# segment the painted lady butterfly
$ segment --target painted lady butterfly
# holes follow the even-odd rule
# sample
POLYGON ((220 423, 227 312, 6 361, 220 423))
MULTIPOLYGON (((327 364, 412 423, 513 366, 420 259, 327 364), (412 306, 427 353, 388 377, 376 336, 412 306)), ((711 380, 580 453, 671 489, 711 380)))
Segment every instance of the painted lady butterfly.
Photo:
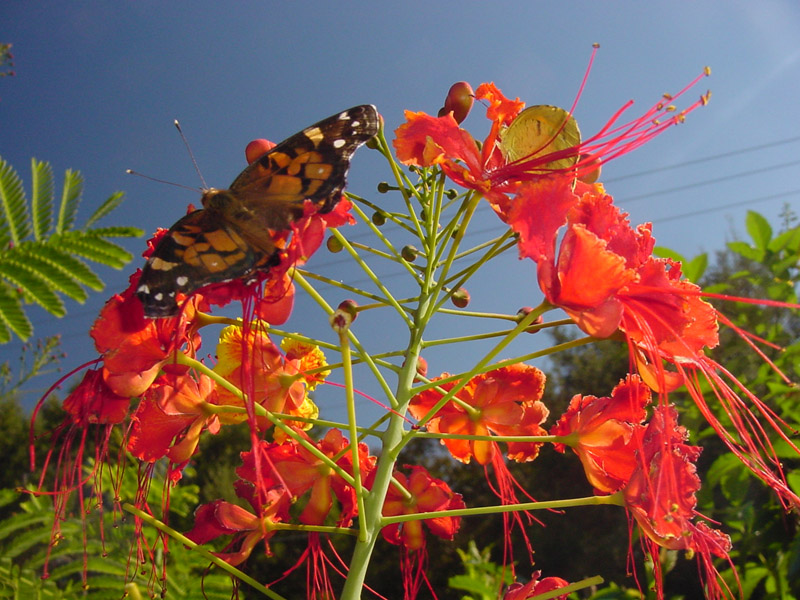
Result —
POLYGON ((187 295, 204 286, 248 277, 277 265, 278 253, 269 231, 286 231, 296 219, 302 217, 304 200, 309 199, 317 205, 320 213, 330 212, 340 200, 351 158, 355 150, 379 131, 379 117, 374 105, 364 105, 351 108, 321 121, 284 140, 248 166, 226 190, 208 189, 202 196, 203 209, 192 212, 175 223, 161 240, 144 267, 137 290, 147 317, 167 317, 178 313, 176 294, 180 292, 187 295))

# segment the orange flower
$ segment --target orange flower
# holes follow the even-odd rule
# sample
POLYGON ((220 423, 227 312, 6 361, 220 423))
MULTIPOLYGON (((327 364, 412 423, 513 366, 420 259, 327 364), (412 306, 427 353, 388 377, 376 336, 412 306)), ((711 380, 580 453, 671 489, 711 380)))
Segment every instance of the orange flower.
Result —
POLYGON ((63 409, 70 414, 72 423, 79 426, 85 427, 91 424, 101 424, 105 425, 121 423, 125 419, 131 401, 129 397, 121 396, 114 393, 104 381, 101 372, 96 370, 88 370, 81 382, 63 401, 63 409))
MULTIPOLYGON (((505 592, 502 600, 526 600, 567 586, 570 583, 560 577, 548 577, 540 580, 541 571, 537 571, 532 574, 531 579, 527 584, 523 584, 515 582, 510 585, 505 592)), ((555 600, 567 600, 567 594, 551 597, 555 600)))
MULTIPOLYGON (((254 452, 242 452, 243 464, 236 472, 243 479, 253 483, 258 488, 267 490, 283 486, 294 501, 310 491, 309 498, 299 518, 303 524, 322 525, 333 508, 333 494, 338 499, 340 506, 337 523, 342 526, 349 526, 357 512, 355 490, 327 464, 292 439, 288 439, 282 443, 261 443, 258 455, 264 457, 257 468, 254 452)), ((331 429, 320 442, 313 443, 323 454, 332 459, 336 458, 336 464, 349 474, 353 475, 352 456, 348 441, 338 429, 331 429)), ((368 448, 363 442, 359 447, 359 464, 362 478, 366 478, 375 466, 375 457, 370 456, 368 448)))
MULTIPOLYGON (((686 445, 687 431, 677 423, 677 413, 673 406, 658 406, 644 434, 636 467, 623 491, 625 504, 630 514, 649 541, 647 547, 656 565, 660 564, 658 558, 658 546, 674 550, 688 550, 695 553, 705 573, 709 598, 722 596, 717 572, 713 565, 712 555, 727 559, 732 546, 730 538, 722 532, 712 529, 702 522, 696 522, 696 492, 701 488, 695 465, 702 448, 686 445)), ((660 572, 655 575, 660 579, 660 572)))
POLYGON ((186 533, 186 537, 198 544, 204 544, 222 535, 233 535, 234 539, 228 547, 238 546, 238 550, 231 552, 214 552, 216 556, 234 566, 239 565, 247 559, 258 542, 263 540, 267 546, 267 553, 269 554, 268 540, 274 535, 275 531, 270 525, 288 520, 289 497, 280 491, 272 491, 268 493, 265 502, 257 502, 251 486, 240 481, 234 485, 237 495, 249 501, 259 514, 255 514, 237 505, 221 500, 217 500, 199 507, 195 514, 195 523, 193 529, 186 533))
MULTIPOLYGON (((476 435, 546 435, 546 431, 540 425, 550 413, 540 399, 544 390, 545 375, 533 366, 517 364, 473 377, 455 396, 465 405, 450 401, 426 424, 429 431, 446 433, 476 435)), ((480 440, 445 439, 441 440, 457 460, 467 463, 474 457, 478 463, 486 465, 491 462, 497 450, 497 442, 480 440)), ((440 392, 430 389, 414 397, 409 406, 409 412, 417 419, 424 417, 442 397, 440 392)), ((542 443, 524 442, 509 442, 507 456, 520 463, 535 459, 542 443)), ((452 389, 455 384, 451 382, 439 386, 446 392, 452 389)), ((442 378, 449 376, 443 373, 442 378)))
MULTIPOLYGON (((677 111, 661 99, 641 116, 623 124, 618 123, 622 115, 633 103, 628 103, 618 110, 598 133, 576 145, 560 150, 549 140, 526 155, 514 160, 505 160, 498 144, 505 128, 511 124, 526 105, 518 99, 510 100, 492 83, 483 83, 475 90, 475 98, 486 101, 490 129, 489 134, 480 146, 466 130, 460 128, 452 112, 436 118, 422 112, 405 111, 406 122, 395 130, 396 138, 392 142, 401 163, 425 167, 437 166, 457 184, 480 193, 490 201, 502 216, 514 205, 509 196, 522 181, 537 181, 554 176, 573 182, 575 178, 596 172, 602 164, 644 143, 672 125, 682 122, 688 113, 707 102, 709 96, 704 96, 683 111, 677 111)), ((671 99, 677 99, 709 72, 705 71, 671 99)))
MULTIPOLYGON (((650 391, 636 375, 631 375, 614 388, 610 397, 580 396, 573 397, 567 410, 550 431, 551 435, 568 436, 573 442, 569 444, 581 460, 588 480, 598 492, 607 494, 616 491, 627 483, 637 464, 635 451, 638 447, 638 436, 643 431, 646 412, 645 408, 651 399, 650 391)), ((555 444, 556 450, 565 452, 565 444, 555 444)))
POLYGON ((181 464, 189 460, 197 447, 201 433, 206 429, 214 435, 220 430, 220 423, 217 416, 207 411, 205 407, 217 402, 213 379, 201 374, 197 380, 185 373, 177 373, 170 373, 159 377, 147 391, 134 414, 128 449, 135 457, 151 463, 166 455, 173 463, 181 464))
MULTIPOLYGON (((408 497, 393 484, 388 489, 383 509, 383 516, 394 516, 466 508, 461 495, 453 492, 445 482, 434 478, 422 466, 413 466, 411 473, 407 478, 403 473, 395 471, 393 478, 408 491, 408 497)), ((422 526, 423 522, 433 534, 443 539, 452 540, 460 525, 460 517, 444 517, 409 521, 386 526, 381 531, 384 538, 390 543, 403 546, 410 551, 420 550, 426 545, 422 526)))
MULTIPOLYGON (((222 330, 217 348, 218 363, 213 370, 240 389, 257 403, 274 412, 294 411, 303 406, 306 396, 306 390, 302 378, 295 365, 287 361, 267 333, 255 325, 249 327, 229 326, 222 330)), ((220 403, 242 406, 242 401, 236 395, 224 389, 219 389, 220 403)), ((224 417, 225 420, 241 421, 245 417, 224 417)), ((266 427, 267 423, 262 421, 261 426, 266 427)))
POLYGON ((196 294, 178 317, 158 319, 145 318, 142 306, 135 294, 141 272, 137 270, 131 277, 129 287, 121 294, 115 295, 106 302, 90 331, 97 350, 103 357, 103 377, 111 389, 120 396, 135 397, 144 393, 154 380, 172 353, 186 345, 192 353, 200 346, 200 337, 191 329, 198 305, 202 300, 202 296, 196 294))

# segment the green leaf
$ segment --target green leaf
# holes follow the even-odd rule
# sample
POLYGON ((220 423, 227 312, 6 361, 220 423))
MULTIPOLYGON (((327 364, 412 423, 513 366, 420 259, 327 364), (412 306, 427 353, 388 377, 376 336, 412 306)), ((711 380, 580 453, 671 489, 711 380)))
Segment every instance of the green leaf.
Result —
POLYGON ((10 242, 17 243, 26 236, 29 230, 28 211, 21 180, 14 169, 0 156, 0 205, 3 211, 0 220, 0 247, 6 247, 10 242))
POLYGON ((56 233, 63 233, 71 229, 74 223, 77 210, 80 201, 83 188, 83 177, 79 172, 68 169, 65 173, 63 185, 62 196, 56 228, 56 233))
POLYGON ((754 211, 748 211, 746 219, 746 228, 752 239, 757 249, 764 251, 768 248, 772 235, 772 229, 768 221, 760 214, 754 211))
POLYGON ((32 159, 31 169, 32 173, 31 206, 34 238, 42 241, 49 233, 52 225, 54 194, 54 186, 52 169, 49 163, 32 159))
POLYGON ((682 264, 683 273, 687 279, 693 282, 699 282, 708 267, 708 257, 707 253, 701 253, 689 261, 682 264))
POLYGON ((88 219, 84 227, 86 229, 98 221, 118 207, 121 203, 124 197, 124 192, 120 191, 116 191, 103 202, 88 219))
POLYGON ((46 280, 51 286, 74 300, 83 303, 88 296, 86 292, 72 277, 70 272, 62 267, 59 263, 51 261, 47 257, 41 256, 36 252, 37 247, 30 244, 23 243, 20 247, 14 262, 23 261, 26 266, 37 273, 41 278, 46 280))
POLYGON ((121 247, 100 237, 82 232, 68 232, 60 236, 60 247, 68 252, 81 256, 98 263, 118 269, 122 268, 132 259, 132 255, 121 247))
POLYGON ((10 341, 9 329, 21 339, 26 340, 33 334, 33 328, 22 307, 19 295, 5 283, 0 281, 0 324, 0 343, 5 343, 10 341))
POLYGON ((135 227, 128 227, 119 226, 115 227, 109 227, 90 229, 86 233, 99 237, 140 237, 144 235, 144 231, 135 227))
POLYGON ((13 286, 20 288, 25 294, 27 299, 35 301, 52 314, 59 317, 64 316, 66 312, 63 304, 59 297, 49 288, 48 283, 32 270, 12 260, 4 260, 0 265, 0 277, 4 278, 13 286))
POLYGON ((653 254, 658 257, 663 258, 669 258, 673 260, 678 261, 682 263, 686 262, 686 258, 681 254, 674 250, 669 248, 660 246, 656 246, 653 250, 653 254))
POLYGON ((59 265, 63 269, 70 273, 75 280, 95 291, 101 291, 105 287, 102 281, 84 262, 68 253, 61 250, 54 244, 36 243, 36 248, 34 252, 39 256, 52 262, 59 265))
POLYGON ((735 241, 727 243, 727 247, 732 251, 746 258, 758 262, 762 262, 765 253, 742 241, 735 241))

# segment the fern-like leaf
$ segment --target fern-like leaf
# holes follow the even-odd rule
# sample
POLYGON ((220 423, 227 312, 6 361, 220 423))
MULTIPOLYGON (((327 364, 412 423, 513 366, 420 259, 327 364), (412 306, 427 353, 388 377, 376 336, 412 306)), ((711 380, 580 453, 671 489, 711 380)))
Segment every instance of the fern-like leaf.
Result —
POLYGON ((73 254, 87 258, 95 262, 119 269, 125 266, 134 257, 123 248, 98 236, 85 232, 68 232, 59 236, 61 248, 73 254))
POLYGON ((49 163, 37 160, 33 157, 31 166, 32 176, 31 201, 33 232, 35 240, 43 240, 48 234, 52 226, 54 195, 54 186, 52 169, 49 163))
POLYGON ((104 284, 100 279, 83 261, 60 249, 51 243, 42 243, 40 242, 31 244, 31 252, 35 253, 36 255, 57 265, 63 270, 67 272, 79 283, 95 291, 100 291, 104 289, 104 284))
POLYGON ((21 339, 25 340, 32 335, 33 328, 22 307, 21 300, 18 294, 8 285, 0 280, 0 343, 7 343, 11 338, 9 330, 15 334, 21 339))
POLYGON ((96 228, 87 230, 87 233, 97 236, 104 237, 140 237, 145 233, 142 229, 134 227, 115 226, 113 227, 108 227, 96 228))
POLYGON ((87 220, 84 228, 87 229, 119 206, 123 199, 125 192, 117 191, 107 198, 94 212, 87 220))
POLYGON ((16 244, 28 234, 30 227, 22 182, 16 172, 5 160, 0 157, 0 206, 3 210, 2 219, 0 219, 0 247, 6 247, 10 242, 16 244))
POLYGON ((5 260, 0 264, 0 276, 18 287, 23 293, 27 301, 34 301, 39 304, 46 310, 55 316, 60 317, 64 316, 66 312, 62 301, 50 288, 47 282, 34 271, 26 266, 15 261, 5 260))
POLYGON ((36 252, 39 246, 34 242, 23 242, 19 247, 19 256, 26 265, 49 283, 51 287, 63 293, 74 300, 83 303, 88 296, 87 292, 72 278, 71 274, 58 263, 36 252))
POLYGON ((83 187, 83 177, 79 172, 68 169, 65 173, 63 185, 61 205, 59 209, 58 221, 56 227, 56 233, 64 233, 72 228, 81 198, 83 187))
POLYGON ((83 230, 73 229, 83 190, 83 179, 79 172, 70 170, 65 173, 59 208, 54 218, 55 195, 52 169, 48 163, 32 159, 32 195, 29 207, 21 180, 13 168, 0 158, 0 343, 9 342, 12 332, 25 341, 32 333, 31 325, 24 311, 23 302, 36 302, 56 316, 63 316, 65 312, 63 301, 56 292, 79 302, 84 302, 88 295, 84 287, 94 290, 103 290, 103 281, 85 264, 84 259, 119 269, 132 260, 130 252, 106 238, 137 237, 144 233, 134 227, 107 227, 92 229, 88 227, 118 207, 124 195, 120 192, 112 193, 92 215, 83 230))

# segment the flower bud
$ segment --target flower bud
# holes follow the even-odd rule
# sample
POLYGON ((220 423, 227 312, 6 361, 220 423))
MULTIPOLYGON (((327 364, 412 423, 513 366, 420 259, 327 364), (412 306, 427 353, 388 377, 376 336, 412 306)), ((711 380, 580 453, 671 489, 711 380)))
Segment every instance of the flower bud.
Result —
POLYGON ((334 313, 329 318, 330 323, 334 331, 341 333, 347 331, 354 320, 356 319, 358 311, 358 304, 353 300, 346 300, 341 302, 334 313))
POLYGON ((459 308, 463 308, 467 307, 470 301, 470 295, 468 291, 464 288, 460 288, 452 294, 451 299, 452 304, 459 308))
MULTIPOLYGON (((537 326, 543 324, 543 315, 539 315, 529 326, 529 327, 526 331, 533 334, 538 332, 539 330, 537 326)), ((516 314, 517 322, 521 322, 525 317, 533 311, 532 307, 527 306, 519 309, 516 314)))
POLYGON ((377 211, 372 215, 371 219, 374 224, 379 227, 383 226, 386 222, 386 218, 385 214, 381 211, 377 211))
POLYGON ((327 240, 326 245, 327 249, 332 253, 337 253, 342 251, 343 247, 342 243, 339 239, 334 236, 330 236, 327 240))
POLYGON ((268 151, 275 147, 276 144, 265 139, 257 139, 252 141, 246 146, 245 153, 248 164, 251 164, 261 157, 268 151))
POLYGON ((392 189, 390 185, 386 182, 379 182, 377 189, 378 192, 384 194, 382 193, 386 193, 391 189, 392 189))
POLYGON ((402 258, 408 262, 412 262, 416 259, 419 252, 417 248, 412 245, 405 245, 401 250, 401 254, 402 258))
POLYGON ((460 124, 468 115, 474 103, 474 92, 469 83, 461 81, 452 85, 447 95, 443 106, 440 110, 438 116, 443 116, 451 112, 456 122, 460 124))

